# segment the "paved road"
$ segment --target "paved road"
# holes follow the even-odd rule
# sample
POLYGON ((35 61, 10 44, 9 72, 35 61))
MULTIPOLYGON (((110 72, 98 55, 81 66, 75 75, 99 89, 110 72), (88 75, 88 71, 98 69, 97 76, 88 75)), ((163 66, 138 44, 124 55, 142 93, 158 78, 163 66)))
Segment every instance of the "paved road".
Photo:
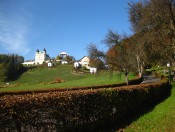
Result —
POLYGON ((143 77, 144 79, 142 83, 148 83, 157 82, 161 80, 161 79, 156 77, 152 75, 144 75, 143 77))

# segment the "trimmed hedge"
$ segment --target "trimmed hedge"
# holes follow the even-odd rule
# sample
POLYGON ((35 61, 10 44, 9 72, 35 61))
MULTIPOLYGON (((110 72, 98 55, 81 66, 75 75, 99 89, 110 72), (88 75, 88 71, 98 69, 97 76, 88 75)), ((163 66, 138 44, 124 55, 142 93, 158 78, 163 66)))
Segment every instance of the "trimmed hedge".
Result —
POLYGON ((0 128, 2 131, 6 129, 6 130, 31 131, 69 131, 73 131, 93 130, 106 123, 111 123, 115 121, 119 121, 123 118, 126 118, 131 115, 136 113, 140 110, 145 108, 152 104, 158 103, 161 99, 166 97, 170 91, 167 80, 162 80, 161 82, 145 84, 137 85, 125 86, 113 88, 101 89, 91 89, 85 90, 67 91, 61 92, 53 91, 45 93, 37 93, 21 95, 15 95, 11 96, 7 95, 0 97, 0 128))

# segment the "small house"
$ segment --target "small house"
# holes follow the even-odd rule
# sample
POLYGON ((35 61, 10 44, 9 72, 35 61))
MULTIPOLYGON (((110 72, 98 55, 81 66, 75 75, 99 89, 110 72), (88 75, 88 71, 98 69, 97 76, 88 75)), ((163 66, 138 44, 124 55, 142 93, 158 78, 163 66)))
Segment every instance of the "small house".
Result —
POLYGON ((59 56, 63 59, 64 59, 69 55, 65 52, 61 52, 59 56))
POLYGON ((90 62, 90 58, 86 56, 83 57, 83 58, 75 62, 74 65, 75 68, 83 67, 87 67, 85 68, 89 69, 90 62))
POLYGON ((75 62, 74 64, 74 68, 80 68, 81 66, 80 62, 75 62))
POLYGON ((90 64, 90 58, 86 56, 85 56, 80 60, 82 67, 88 67, 90 64))
POLYGON ((48 67, 52 67, 53 65, 54 64, 50 61, 46 64, 48 64, 48 67))
POLYGON ((90 71, 91 74, 95 74, 97 72, 97 68, 92 67, 91 66, 90 71))
POLYGON ((65 65, 63 64, 68 64, 68 62, 63 60, 62 62, 61 60, 61 64, 62 64, 65 65))

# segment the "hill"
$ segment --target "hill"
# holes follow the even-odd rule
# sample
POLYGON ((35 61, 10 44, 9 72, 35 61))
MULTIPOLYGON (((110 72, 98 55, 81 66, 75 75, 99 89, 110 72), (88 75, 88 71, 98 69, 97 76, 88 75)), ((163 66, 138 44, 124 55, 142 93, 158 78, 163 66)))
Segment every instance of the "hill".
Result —
MULTIPOLYGON (((35 90, 39 89, 56 88, 70 87, 83 86, 101 85, 106 84, 111 84, 124 82, 124 76, 119 73, 110 74, 108 71, 101 71, 100 73, 91 75, 91 74, 88 73, 80 74, 72 71, 72 65, 60 65, 53 68, 41 67, 39 67, 30 69, 26 72, 21 75, 17 80, 10 82, 10 84, 9 85, 1 86, 0 91, 19 90, 35 90), (58 80, 62 80, 60 84, 58 80)), ((134 77, 134 74, 130 74, 130 79, 134 77)))

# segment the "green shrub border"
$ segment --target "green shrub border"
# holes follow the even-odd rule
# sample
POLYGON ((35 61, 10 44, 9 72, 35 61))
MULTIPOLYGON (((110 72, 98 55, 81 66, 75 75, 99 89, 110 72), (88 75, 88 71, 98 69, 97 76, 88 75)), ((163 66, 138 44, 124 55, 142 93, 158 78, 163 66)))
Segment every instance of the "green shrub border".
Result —
POLYGON ((122 120, 124 118, 126 118, 133 114, 135 114, 139 111, 146 108, 151 105, 155 104, 163 99, 169 95, 170 91, 170 87, 167 80, 162 80, 162 81, 154 83, 135 85, 128 86, 124 86, 112 88, 94 89, 66 91, 63 92, 53 91, 42 93, 37 93, 18 95, 5 95, 0 98, 0 129, 3 130, 7 127, 13 128, 15 130, 19 131, 23 129, 31 131, 32 130, 68 131, 73 130, 75 131, 92 130, 98 129, 99 126, 110 123, 122 120))

